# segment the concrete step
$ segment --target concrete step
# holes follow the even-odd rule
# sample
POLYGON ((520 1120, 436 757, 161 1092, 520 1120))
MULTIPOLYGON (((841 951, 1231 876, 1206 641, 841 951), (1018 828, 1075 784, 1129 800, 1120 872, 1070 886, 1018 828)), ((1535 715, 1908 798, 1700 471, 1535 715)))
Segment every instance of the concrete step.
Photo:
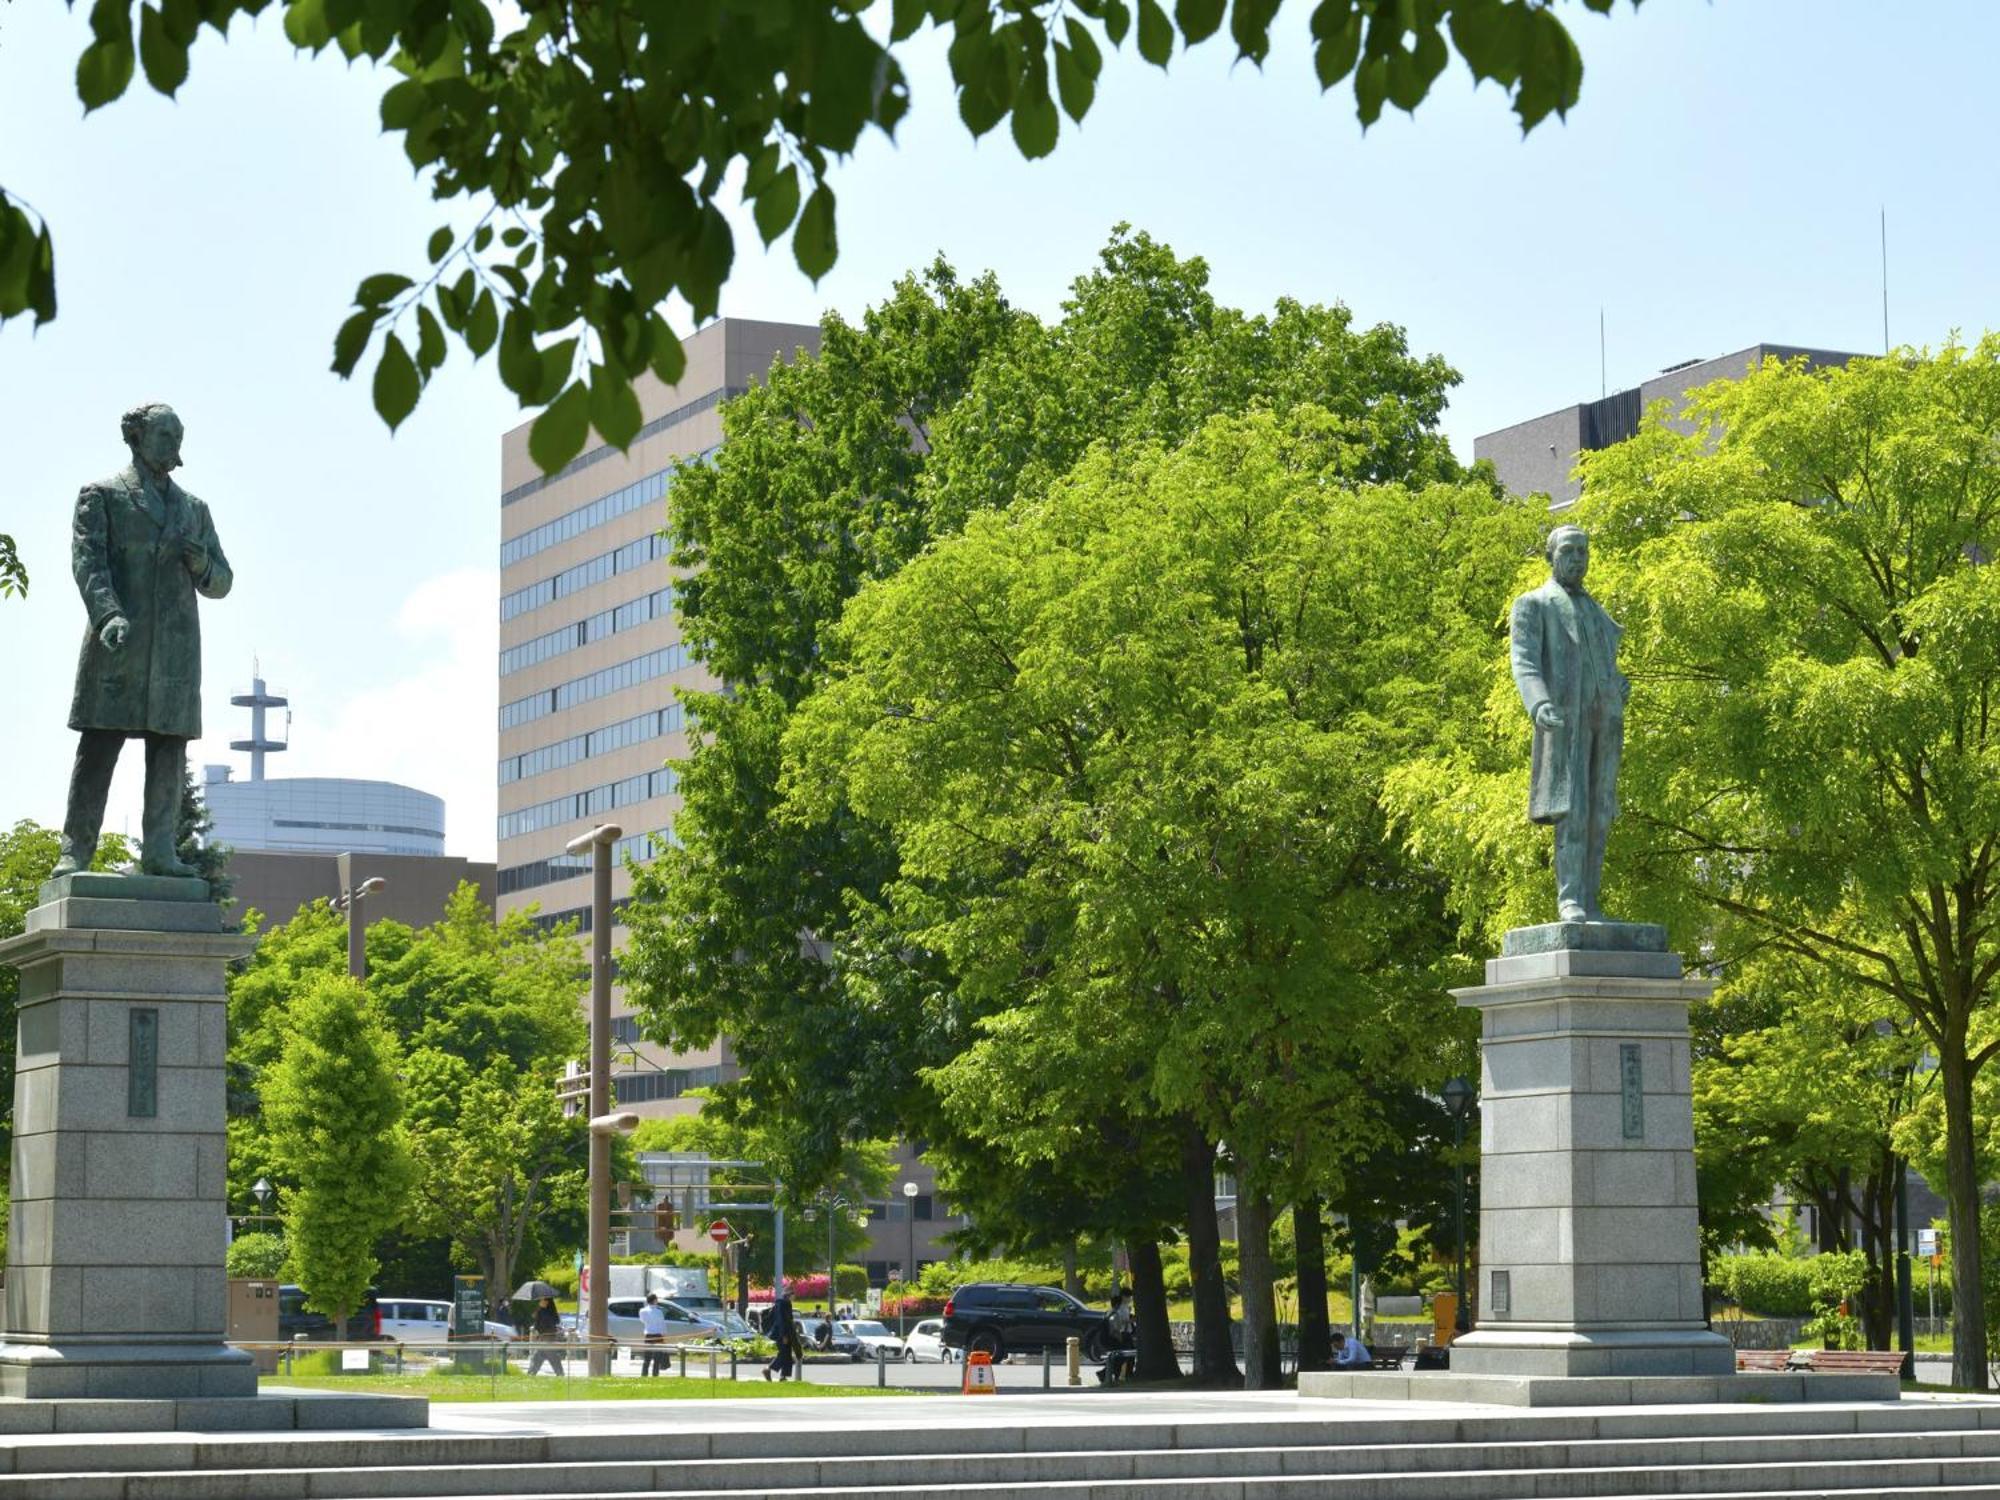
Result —
POLYGON ((893 1454, 539 1463, 153 1470, 122 1473, 54 1472, 0 1476, 0 1497, 72 1500, 362 1500, 521 1495, 606 1496, 827 1493, 894 1496, 901 1500, 1031 1488, 1060 1494, 1096 1488, 1125 1495, 1232 1484, 1243 1494, 1312 1481, 1318 1493, 1428 1500, 1432 1497, 1717 1493, 1761 1475, 1766 1493, 1851 1489, 1869 1484, 1929 1488, 1947 1477, 2000 1485, 2000 1431, 1410 1445, 1357 1444, 1293 1447, 1136 1448, 1028 1453, 893 1454))

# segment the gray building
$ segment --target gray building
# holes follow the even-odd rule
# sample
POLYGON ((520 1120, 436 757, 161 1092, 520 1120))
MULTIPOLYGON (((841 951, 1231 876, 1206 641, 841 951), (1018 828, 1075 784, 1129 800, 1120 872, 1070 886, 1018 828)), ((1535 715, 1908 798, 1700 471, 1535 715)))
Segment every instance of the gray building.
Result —
POLYGON ((1811 366, 1843 365, 1855 355, 1838 351, 1762 343, 1719 357, 1686 361, 1669 367, 1638 386, 1593 401, 1565 407, 1474 438, 1474 460, 1490 460, 1505 490, 1516 496, 1548 495, 1552 511, 1574 504, 1581 491, 1572 473, 1581 454, 1610 446, 1636 434, 1643 411, 1659 400, 1669 401, 1678 412, 1688 391, 1718 379, 1737 377, 1769 358, 1790 359, 1803 356, 1811 366))
POLYGON ((330 900, 372 878, 382 878, 383 888, 368 897, 365 908, 368 921, 393 920, 416 928, 431 925, 443 917, 446 901, 461 882, 472 882, 489 908, 496 900, 495 865, 447 855, 416 855, 351 852, 339 853, 234 849, 228 862, 235 916, 254 908, 263 915, 258 931, 286 922, 312 900, 330 900))

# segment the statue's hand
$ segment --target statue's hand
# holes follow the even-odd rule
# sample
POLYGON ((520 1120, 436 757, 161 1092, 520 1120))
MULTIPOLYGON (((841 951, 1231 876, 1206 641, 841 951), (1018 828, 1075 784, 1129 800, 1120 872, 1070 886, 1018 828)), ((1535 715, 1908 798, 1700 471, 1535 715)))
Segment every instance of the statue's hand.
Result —
POLYGON ((104 646, 111 650, 116 651, 122 648, 129 634, 129 622, 122 616, 114 615, 108 619, 99 631, 99 637, 104 646))
POLYGON ((205 575, 209 566, 209 559, 205 548, 197 541, 191 538, 183 538, 181 545, 182 553, 185 564, 190 573, 198 579, 205 575))
POLYGON ((1550 731, 1560 729, 1563 724, 1562 715, 1553 701, 1545 701, 1537 706, 1534 717, 1534 723, 1537 728, 1550 731))

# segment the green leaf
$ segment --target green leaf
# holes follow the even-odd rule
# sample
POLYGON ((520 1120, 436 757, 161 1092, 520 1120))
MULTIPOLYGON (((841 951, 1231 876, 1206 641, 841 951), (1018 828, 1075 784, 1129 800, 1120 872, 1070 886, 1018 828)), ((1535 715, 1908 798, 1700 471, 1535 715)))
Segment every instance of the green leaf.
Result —
POLYGON ((1048 155, 1054 148, 1059 134, 1059 116, 1050 93, 1046 55, 1038 51, 1028 61, 1021 78, 1021 86, 1012 112, 1011 125, 1013 136, 1024 157, 1032 160, 1048 155))
POLYGON ((622 451, 628 447, 643 423, 641 408, 628 379, 607 370, 604 366, 593 363, 591 367, 589 412, 591 424, 606 441, 622 451))
POLYGON ((1205 40, 1216 32, 1220 25, 1224 14, 1225 0, 1177 0, 1176 14, 1182 34, 1187 44, 1191 46, 1205 40))
POLYGON ((754 199, 762 193, 765 187, 776 175, 783 161, 781 147, 777 141, 770 141, 765 143, 751 160, 747 168, 743 188, 744 196, 754 199))
POLYGON ((350 377, 371 338, 377 323, 377 312, 367 308, 350 316, 344 321, 336 335, 332 370, 345 379, 350 377))
POLYGON ((454 236, 449 226, 437 228, 430 239, 427 248, 428 258, 433 265, 441 262, 450 251, 454 242, 454 236))
POLYGON ((1066 36, 1070 47, 1075 54, 1075 62, 1087 77, 1094 82, 1101 75, 1103 56, 1088 28, 1072 16, 1065 21, 1066 36))
POLYGON ((359 285, 356 295, 356 305, 366 307, 383 307, 414 284, 410 278, 396 273, 379 273, 365 278, 359 285))
POLYGON ((535 404, 545 404, 554 399, 569 379, 574 368, 578 339, 570 338, 541 350, 538 355, 539 367, 539 381, 535 395, 535 404))
POLYGON ((1121 46, 1130 25, 1130 13, 1124 0, 1104 0, 1102 19, 1107 37, 1114 47, 1121 46))
POLYGON ((417 370, 398 335, 388 334, 373 380, 373 401, 376 409, 393 432, 412 412, 417 402, 421 384, 417 370))
POLYGON ((1378 121, 1387 85, 1387 60, 1381 56, 1372 56, 1361 62, 1354 70, 1354 87, 1357 103, 1357 115, 1365 127, 1378 121))
POLYGON ((800 193, 796 166, 788 165, 773 178, 756 198, 753 211, 755 222, 765 244, 769 245, 790 226, 799 209, 800 193))
POLYGON ((1363 20, 1359 13, 1349 10, 1347 0, 1328 0, 1314 15, 1314 32, 1318 39, 1314 55, 1315 71, 1323 91, 1346 79, 1353 70, 1359 56, 1363 35, 1363 20), (1326 30, 1321 30, 1322 16, 1327 20, 1326 30))
POLYGON ((385 131, 403 131, 415 124, 426 112, 430 102, 427 85, 419 79, 403 79, 390 87, 384 94, 379 111, 380 120, 385 131))
POLYGON ((1239 56, 1261 64, 1268 55, 1270 48, 1270 27, 1282 0, 1233 0, 1230 15, 1231 33, 1238 46, 1239 56))
POLYGON ((1059 42, 1055 45, 1055 70, 1057 90, 1064 110, 1073 121, 1080 122, 1094 100, 1094 82, 1090 75, 1086 73, 1070 48, 1059 42))
POLYGON ((1560 117, 1576 102, 1581 84, 1582 60, 1573 40, 1560 21, 1544 9, 1531 11, 1525 19, 1526 43, 1522 52, 1521 76, 1514 108, 1526 133, 1553 111, 1560 117))
POLYGON ((79 58, 76 73, 77 93, 87 112, 100 108, 122 96, 136 69, 132 44, 127 40, 123 42, 95 42, 85 48, 79 58))
MULTIPOLYGON (((527 314, 520 307, 511 307, 506 313, 499 339, 498 367, 503 383, 525 405, 532 404, 532 398, 541 381, 542 368, 539 353, 534 342, 532 326, 527 314)), ((474 317, 479 315, 475 306, 474 317)))
POLYGON ((1138 0, 1138 48, 1141 56, 1147 61, 1164 68, 1171 59, 1174 35, 1172 24, 1157 0, 1138 0))
POLYGON ((490 289, 482 289, 469 314, 464 332, 465 344, 476 359, 481 356, 494 344, 498 328, 498 317, 496 304, 490 289))
POLYGON ((1519 77, 1519 56, 1527 35, 1521 24, 1526 12, 1501 0, 1462 0, 1449 15, 1453 43, 1476 80, 1492 79, 1510 88, 1519 77))
POLYGON ((582 381, 574 381, 535 420, 530 430, 529 445, 530 455, 545 476, 558 472, 581 452, 587 438, 590 425, 590 404, 588 391, 582 381))
POLYGON ((509 226, 501 231, 500 238, 502 245, 508 248, 515 248, 521 245, 527 238, 527 231, 518 226, 509 226))
POLYGON ((799 217, 793 236, 794 256, 801 270, 816 282, 828 272, 836 261, 838 250, 835 223, 835 199, 832 190, 823 181, 816 184, 799 217))
POLYGON ((325 0, 289 0, 284 15, 284 29, 286 36, 296 47, 315 52, 322 50, 332 39, 334 27, 329 24, 325 0))
POLYGON ((57 309, 56 288, 52 236, 45 223, 37 233, 29 280, 29 302, 36 316, 36 328, 55 319, 57 309))
POLYGON ((928 0, 893 0, 890 38, 892 42, 905 41, 917 31, 928 13, 928 0))
POLYGON ((1448 60, 1448 50, 1441 34, 1433 29, 1416 33, 1414 49, 1407 51, 1399 49, 1387 54, 1387 95, 1396 106, 1413 113, 1448 60))
POLYGON ((151 5, 144 5, 140 10, 139 55, 149 82, 156 91, 171 97, 186 79, 189 69, 187 42, 171 36, 162 13, 151 5))
POLYGON ((418 309, 419 340, 416 358, 418 366, 426 375, 444 362, 447 350, 444 332, 429 307, 420 305, 418 309))

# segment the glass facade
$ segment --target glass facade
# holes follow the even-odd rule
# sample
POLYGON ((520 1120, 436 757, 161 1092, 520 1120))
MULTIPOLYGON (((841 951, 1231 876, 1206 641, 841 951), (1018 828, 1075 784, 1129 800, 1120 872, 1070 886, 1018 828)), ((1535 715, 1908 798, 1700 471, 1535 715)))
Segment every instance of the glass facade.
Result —
POLYGON ((443 855, 445 834, 445 804, 440 797, 395 783, 352 779, 307 777, 238 782, 219 779, 205 781, 199 789, 215 823, 211 836, 216 843, 247 850, 443 855))
POLYGON ((499 672, 503 677, 546 660, 576 650, 594 641, 670 615, 672 610, 673 590, 669 587, 654 591, 499 652, 499 672))
POLYGON ((567 681, 551 689, 503 704, 499 712, 499 727, 504 730, 554 714, 685 668, 690 661, 685 646, 678 643, 567 681))
POLYGON ((499 763, 499 782, 503 786, 630 745, 679 732, 683 727, 683 705, 675 703, 514 756, 503 758, 499 763))

